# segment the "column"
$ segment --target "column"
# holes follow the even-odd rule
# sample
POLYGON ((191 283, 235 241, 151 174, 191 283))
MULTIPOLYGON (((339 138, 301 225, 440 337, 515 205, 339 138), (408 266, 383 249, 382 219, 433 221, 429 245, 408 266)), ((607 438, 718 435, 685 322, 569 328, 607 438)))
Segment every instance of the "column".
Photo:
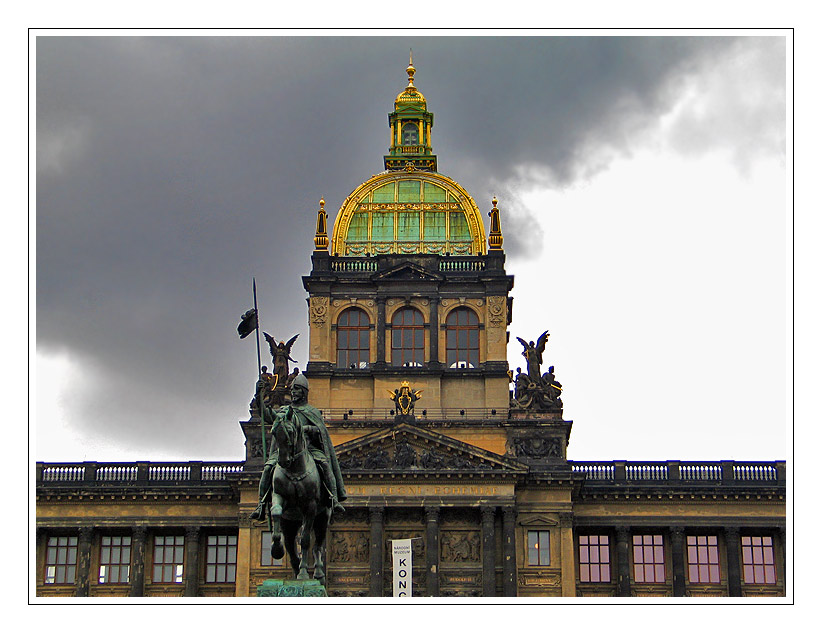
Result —
POLYGON ((686 585, 685 572, 684 549, 685 543, 684 530, 682 527, 670 527, 670 536, 672 560, 673 584, 673 596, 678 597, 682 597, 686 596, 686 585))
POLYGON ((370 589, 369 596, 374 596, 379 597, 383 595, 384 539, 383 531, 384 508, 381 506, 372 506, 369 508, 370 526, 370 589))
POLYGON ((199 565, 199 551, 200 531, 200 527, 188 527, 185 532, 185 585, 184 596, 197 596, 198 587, 199 565))
POLYGON ((495 531, 494 523, 496 507, 489 505, 481 507, 482 553, 482 564, 483 596, 496 596, 495 570, 495 531))
POLYGON ((439 300, 437 296, 429 297, 429 305, 430 309, 429 320, 429 332, 430 340, 429 361, 430 365, 435 364, 439 365, 439 334, 438 311, 438 306, 439 300))
POLYGON ((629 527, 616 527, 617 547, 617 567, 618 589, 618 596, 625 597, 631 596, 630 570, 629 555, 629 544, 631 532, 629 527))
POLYGON ((376 341, 376 360, 375 367, 381 368, 385 367, 386 351, 386 298, 382 297, 376 298, 377 306, 376 341))
POLYGON ((729 596, 734 597, 742 597, 740 554, 740 532, 738 527, 725 527, 724 532, 726 547, 728 573, 729 596))
POLYGON ((91 527, 82 527, 79 531, 77 565, 77 570, 76 589, 75 596, 82 597, 88 597, 90 583, 89 579, 90 569, 91 549, 93 530, 91 527))
POLYGON ((779 580, 783 583, 784 591, 784 597, 787 588, 786 571, 786 560, 787 556, 786 541, 786 530, 785 526, 781 526, 778 530, 778 532, 782 557, 781 558, 781 573, 779 580))
POLYGON ((253 553, 251 551, 251 544, 252 522, 249 517, 249 512, 245 509, 240 514, 238 518, 238 531, 237 560, 235 594, 236 597, 244 597, 256 595, 256 587, 252 593, 250 586, 250 571, 253 553))
POLYGON ((426 546, 426 595, 434 597, 439 596, 439 507, 435 506, 425 506, 426 522, 426 530, 425 534, 426 546))
POLYGON ((135 526, 132 531, 132 537, 130 579, 130 589, 129 596, 134 597, 140 597, 144 596, 145 575, 145 558, 147 534, 147 530, 145 526, 135 526))
POLYGON ((504 578, 503 582, 504 590, 504 596, 509 597, 517 597, 516 565, 516 551, 515 530, 516 512, 514 506, 505 506, 503 509, 503 530, 504 578))

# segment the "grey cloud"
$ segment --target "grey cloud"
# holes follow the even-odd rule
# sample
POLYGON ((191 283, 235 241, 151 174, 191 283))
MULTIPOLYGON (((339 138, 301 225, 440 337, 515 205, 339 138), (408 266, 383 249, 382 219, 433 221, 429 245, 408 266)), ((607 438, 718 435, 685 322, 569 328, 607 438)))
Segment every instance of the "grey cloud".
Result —
POLYGON ((150 454, 174 444, 203 456, 211 445, 190 439, 237 434, 236 420, 245 416, 255 377, 253 342, 238 340, 233 328, 251 303, 251 277, 257 278, 263 327, 279 339, 302 332, 294 351, 301 366, 305 366, 308 334, 305 299, 300 277, 309 272, 317 200, 324 196, 331 221, 344 198, 361 182, 381 169, 388 142, 387 114, 404 86, 408 47, 415 49, 416 82, 435 114, 434 145, 441 169, 472 192, 484 216, 495 193, 503 210, 507 253, 523 258, 535 244, 519 242, 529 228, 529 211, 500 186, 528 165, 563 186, 589 170, 600 146, 628 149, 630 134, 665 112, 673 97, 673 82, 711 56, 722 55, 736 41, 726 38, 441 38, 399 36, 388 38, 37 37, 37 347, 42 353, 60 349, 93 361, 100 380, 85 384, 71 409, 72 419, 83 432, 124 438, 150 454))

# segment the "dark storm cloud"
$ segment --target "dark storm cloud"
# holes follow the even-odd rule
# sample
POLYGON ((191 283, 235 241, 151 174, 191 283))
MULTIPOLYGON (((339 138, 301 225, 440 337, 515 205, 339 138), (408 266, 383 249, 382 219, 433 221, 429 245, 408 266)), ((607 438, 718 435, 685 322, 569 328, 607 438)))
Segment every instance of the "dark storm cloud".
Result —
POLYGON ((239 341, 234 328, 251 301, 251 278, 257 276, 263 328, 279 339, 300 333, 294 356, 305 367, 308 335, 305 299, 300 276, 308 273, 318 198, 325 197, 331 223, 342 200, 362 181, 380 170, 388 143, 387 114, 404 85, 408 49, 413 47, 418 85, 436 116, 433 142, 441 170, 468 188, 485 214, 495 193, 503 211, 507 253, 514 257, 526 254, 530 215, 512 194, 504 199, 506 181, 525 165, 535 166, 560 186, 593 169, 592 150, 606 145, 627 152, 625 139, 669 108, 677 81, 708 56, 719 54, 734 43, 726 38, 202 38, 37 37, 37 346, 44 354, 66 351, 96 378, 72 396, 72 422, 101 438, 120 439, 152 456, 161 449, 182 457, 241 457, 236 420, 244 416, 255 378, 253 338, 239 341))

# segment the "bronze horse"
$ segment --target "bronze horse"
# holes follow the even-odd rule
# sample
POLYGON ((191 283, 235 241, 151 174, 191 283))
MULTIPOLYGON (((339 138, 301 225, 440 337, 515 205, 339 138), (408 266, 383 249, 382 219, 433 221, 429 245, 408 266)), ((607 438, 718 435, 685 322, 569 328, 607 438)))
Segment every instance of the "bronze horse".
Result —
POLYGON ((279 559, 284 556, 284 541, 296 579, 309 579, 308 568, 308 554, 310 550, 312 533, 314 533, 314 578, 325 584, 325 543, 327 530, 332 510, 321 499, 322 480, 309 450, 309 446, 300 416, 294 415, 290 407, 285 416, 277 416, 273 428, 273 435, 278 451, 278 461, 272 477, 273 482, 271 507, 272 531, 272 558, 279 559), (298 535, 300 536, 301 558, 296 549, 298 535))

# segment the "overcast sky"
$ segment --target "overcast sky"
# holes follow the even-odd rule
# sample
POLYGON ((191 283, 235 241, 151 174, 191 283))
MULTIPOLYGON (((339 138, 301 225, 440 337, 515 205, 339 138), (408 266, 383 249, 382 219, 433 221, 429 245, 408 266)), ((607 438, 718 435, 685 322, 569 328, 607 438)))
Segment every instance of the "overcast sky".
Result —
POLYGON ((237 338, 235 326, 251 302, 251 279, 256 276, 263 329, 282 340, 300 332, 292 356, 305 368, 308 340, 307 307, 300 277, 309 273, 318 199, 325 198, 330 224, 347 194, 381 168, 389 140, 387 114, 405 83, 409 48, 414 49, 415 81, 435 115, 433 142, 440 170, 469 189, 485 218, 493 195, 499 198, 508 272, 515 276, 510 366, 522 365, 516 335, 531 340, 547 328, 551 334, 545 358, 564 387, 565 419, 573 420, 570 459, 782 459, 786 457, 787 343, 786 43, 783 37, 40 37, 36 40, 36 410, 33 418, 37 460, 243 459, 243 438, 237 421, 246 418, 256 376, 254 342, 237 338))

